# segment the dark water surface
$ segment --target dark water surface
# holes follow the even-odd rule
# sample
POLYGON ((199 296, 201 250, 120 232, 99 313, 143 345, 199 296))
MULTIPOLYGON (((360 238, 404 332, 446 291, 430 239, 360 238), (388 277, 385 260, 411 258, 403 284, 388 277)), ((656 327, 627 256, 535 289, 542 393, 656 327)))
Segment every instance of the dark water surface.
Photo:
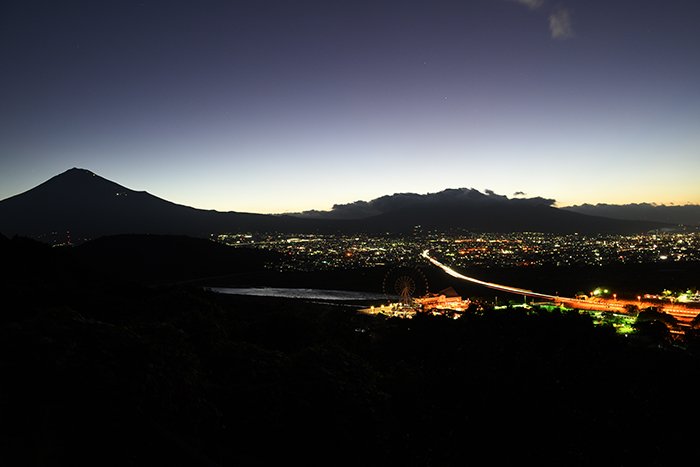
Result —
POLYGON ((212 287, 207 289, 219 293, 237 295, 260 296, 270 297, 291 298, 337 301, 387 300, 386 295, 377 293, 337 290, 305 288, 288 288, 266 287, 245 287, 241 288, 219 287, 212 287))

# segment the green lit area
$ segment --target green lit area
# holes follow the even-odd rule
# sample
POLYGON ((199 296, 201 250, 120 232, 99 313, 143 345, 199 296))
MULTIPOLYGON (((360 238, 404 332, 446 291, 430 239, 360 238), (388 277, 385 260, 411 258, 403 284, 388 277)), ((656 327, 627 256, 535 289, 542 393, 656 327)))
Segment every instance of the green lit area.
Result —
POLYGON ((522 304, 515 304, 499 306, 494 307, 495 310, 501 310, 509 308, 519 308, 532 309, 533 307, 550 312, 558 311, 577 312, 583 315, 587 315, 592 318, 594 325, 601 326, 610 326, 615 329, 616 333, 622 335, 629 335, 637 332, 635 325, 637 318, 636 316, 622 314, 602 311, 586 310, 579 310, 559 305, 544 303, 539 303, 535 305, 524 303, 522 304))
POLYGON ((636 332, 635 324, 637 317, 628 315, 599 311, 579 311, 582 313, 586 313, 593 318, 594 325, 608 325, 613 327, 618 334, 628 335, 636 332))

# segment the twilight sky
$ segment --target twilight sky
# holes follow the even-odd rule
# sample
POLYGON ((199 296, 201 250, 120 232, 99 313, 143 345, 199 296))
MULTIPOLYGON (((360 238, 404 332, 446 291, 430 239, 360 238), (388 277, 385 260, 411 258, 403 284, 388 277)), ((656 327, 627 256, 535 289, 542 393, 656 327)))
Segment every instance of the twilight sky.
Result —
POLYGON ((7 0, 0 7, 0 199, 20 193, 71 167, 83 167, 134 190, 143 190, 175 202, 201 208, 268 213, 309 210, 401 192, 425 193, 465 187, 512 196, 516 192, 556 199, 559 206, 584 203, 700 203, 700 3, 695 0, 419 0, 77 1, 7 0))

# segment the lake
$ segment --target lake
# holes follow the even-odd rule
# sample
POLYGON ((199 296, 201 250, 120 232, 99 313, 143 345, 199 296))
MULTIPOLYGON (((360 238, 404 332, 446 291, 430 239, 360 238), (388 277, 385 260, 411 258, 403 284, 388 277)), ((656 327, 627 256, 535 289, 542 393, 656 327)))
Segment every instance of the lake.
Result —
POLYGON ((304 288, 291 288, 257 287, 236 288, 224 287, 212 287, 206 289, 219 293, 237 295, 260 296, 268 297, 291 298, 333 301, 346 301, 387 300, 387 296, 383 294, 366 292, 304 288))

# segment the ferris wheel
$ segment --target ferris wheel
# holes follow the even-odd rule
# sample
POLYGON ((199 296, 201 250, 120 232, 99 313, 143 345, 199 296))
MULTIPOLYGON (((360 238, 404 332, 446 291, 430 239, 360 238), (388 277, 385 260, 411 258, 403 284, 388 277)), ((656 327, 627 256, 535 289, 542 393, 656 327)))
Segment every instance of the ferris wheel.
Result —
POLYGON ((389 269, 384 277, 383 284, 383 291, 389 301, 398 299, 399 303, 403 306, 408 307, 412 306, 414 297, 418 296, 422 296, 428 293, 428 282, 426 277, 418 268, 411 266, 400 266, 389 269))

